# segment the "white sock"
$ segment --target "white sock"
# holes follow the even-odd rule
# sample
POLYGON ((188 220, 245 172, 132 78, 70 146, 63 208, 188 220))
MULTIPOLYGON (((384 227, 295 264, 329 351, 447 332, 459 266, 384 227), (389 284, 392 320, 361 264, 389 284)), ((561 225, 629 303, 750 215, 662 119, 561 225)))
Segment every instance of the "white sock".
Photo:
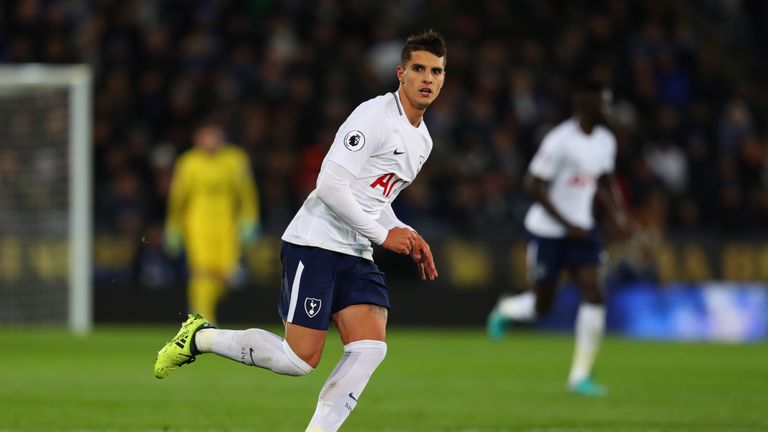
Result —
POLYGON ((536 305, 536 296, 534 292, 529 290, 517 295, 507 297, 500 300, 498 306, 498 310, 503 317, 519 321, 528 321, 533 320, 536 316, 535 303, 536 305))
POLYGON ((344 354, 327 380, 320 393, 317 406, 306 432, 336 432, 355 407, 359 397, 376 368, 383 360, 386 354, 387 346, 385 342, 372 340, 363 340, 350 343, 344 346, 344 354))
POLYGON ((576 338, 573 360, 568 382, 572 385, 590 376, 593 364, 601 342, 604 333, 605 323, 605 309, 603 305, 592 304, 588 303, 582 303, 579 308, 577 315, 575 332, 576 338))
POLYGON ((198 353, 208 353, 212 352, 213 347, 213 343, 216 337, 219 333, 219 329, 213 328, 199 329, 194 335, 194 343, 198 353))
POLYGON ((295 354, 286 341, 276 335, 261 329, 233 330, 204 329, 195 333, 195 344, 199 352, 203 353, 212 352, 219 355, 247 365, 261 367, 283 375, 300 376, 308 374, 314 369, 295 354))

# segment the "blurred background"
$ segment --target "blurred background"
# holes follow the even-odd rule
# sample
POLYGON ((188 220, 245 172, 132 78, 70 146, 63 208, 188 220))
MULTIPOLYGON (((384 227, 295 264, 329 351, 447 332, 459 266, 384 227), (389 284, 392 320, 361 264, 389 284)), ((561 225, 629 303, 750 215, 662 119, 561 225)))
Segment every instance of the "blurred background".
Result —
MULTIPOLYGON (((276 305, 280 284, 279 237, 315 182, 323 158, 339 125, 360 102, 397 88, 395 69, 405 36, 431 27, 445 35, 448 46, 447 81, 440 97, 425 116, 436 147, 417 180, 393 203, 397 215, 432 243, 441 277, 436 283, 420 283, 412 263, 380 249, 375 258, 387 276, 393 307, 392 324, 481 325, 500 293, 525 287, 523 217, 531 201, 520 185, 528 163, 544 134, 570 114, 572 84, 588 75, 612 87, 619 120, 617 173, 638 232, 625 243, 615 239, 609 225, 603 233, 610 252, 607 279, 610 329, 641 337, 742 341, 768 338, 768 247, 765 243, 768 221, 768 3, 759 0, 643 1, 619 0, 580 2, 478 0, 474 1, 128 0, 10 0, 0 3, 0 63, 88 64, 93 73, 92 161, 94 314, 96 322, 173 321, 185 307, 186 265, 162 252, 162 233, 173 162, 191 143, 191 134, 202 119, 213 116, 225 122, 227 138, 248 152, 260 194, 262 237, 244 251, 242 270, 220 310, 222 322, 277 322, 276 305)), ((45 260, 63 247, 50 239, 27 239, 21 231, 2 228, 3 214, 12 204, 10 192, 20 179, 19 145, 10 134, 0 146, 0 177, 5 193, 0 199, 0 278, 6 287, 22 279, 65 280, 66 267, 50 269, 45 260)), ((566 286, 556 313, 544 326, 568 329, 575 313, 577 292, 566 286)), ((0 115, 12 128, 14 107, 5 105, 0 115)), ((55 134, 57 113, 45 117, 50 133, 55 134)))

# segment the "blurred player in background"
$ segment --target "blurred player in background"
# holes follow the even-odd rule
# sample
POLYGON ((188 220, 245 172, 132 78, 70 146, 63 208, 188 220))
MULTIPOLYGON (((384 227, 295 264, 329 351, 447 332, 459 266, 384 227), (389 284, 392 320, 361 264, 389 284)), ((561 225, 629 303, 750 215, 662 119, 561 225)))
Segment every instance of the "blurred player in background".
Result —
POLYGON ((572 366, 568 380, 568 389, 574 393, 596 396, 605 394, 605 388, 593 382, 591 378, 592 366, 604 332, 605 312, 599 268, 605 254, 597 233, 592 209, 595 192, 616 222, 619 232, 626 234, 629 229, 623 200, 617 188, 613 173, 616 153, 616 140, 612 132, 601 124, 610 106, 610 92, 597 83, 589 82, 581 85, 574 96, 575 108, 574 116, 560 124, 545 136, 529 167, 529 189, 535 201, 527 213, 524 224, 529 237, 527 250, 528 278, 534 288, 518 295, 502 297, 489 316, 487 325, 489 336, 495 340, 500 340, 509 321, 531 321, 550 312, 562 270, 568 270, 573 280, 580 288, 582 297, 576 320, 576 343, 572 366))
POLYGON ((166 251, 173 256, 179 255, 183 245, 186 251, 190 272, 188 291, 189 311, 203 314, 213 322, 217 320, 216 308, 225 293, 228 279, 236 269, 240 258, 242 244, 254 241, 259 233, 259 208, 257 194, 247 154, 242 150, 225 142, 224 133, 220 126, 213 122, 202 124, 195 132, 193 138, 194 147, 181 155, 175 165, 169 199, 164 238, 166 251))
POLYGON ((390 205, 396 196, 415 179, 432 150, 432 141, 423 119, 424 112, 439 94, 445 79, 446 49, 442 35, 429 31, 407 39, 401 53, 401 61, 397 68, 399 90, 369 100, 358 106, 340 127, 322 165, 316 188, 308 197, 284 233, 281 254, 283 269, 282 297, 278 308, 285 326, 285 339, 261 329, 235 331, 212 329, 203 316, 191 314, 178 333, 158 354, 155 370, 156 377, 162 378, 200 353, 212 352, 245 364, 269 369, 280 374, 299 376, 312 372, 320 361, 330 321, 334 323, 344 344, 344 354, 321 390, 316 409, 306 431, 336 432, 355 406, 370 377, 383 360, 387 350, 385 332, 389 303, 384 276, 372 259, 372 242, 394 252, 410 256, 417 265, 421 279, 434 280, 438 275, 429 246, 419 234, 397 219, 390 205))

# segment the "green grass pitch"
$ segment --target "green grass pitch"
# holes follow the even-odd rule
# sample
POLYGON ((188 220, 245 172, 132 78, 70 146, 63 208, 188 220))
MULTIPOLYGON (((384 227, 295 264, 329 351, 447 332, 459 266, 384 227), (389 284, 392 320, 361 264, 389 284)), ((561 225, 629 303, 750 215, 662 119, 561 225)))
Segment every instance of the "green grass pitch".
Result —
MULTIPOLYGON (((504 431, 768 431, 768 344, 738 345, 647 343, 609 337, 604 343, 598 365, 598 381, 609 386, 609 395, 601 400, 571 396, 563 390, 570 359, 573 339, 566 334, 514 333, 502 343, 490 343, 480 330, 392 328, 389 337, 389 353, 342 431, 426 432, 431 431, 479 432, 504 431)), ((184 367, 162 381, 153 377, 152 368, 155 352, 177 329, 169 327, 97 328, 91 336, 79 338, 54 330, 0 328, 0 431, 303 431, 312 412, 319 389, 340 355, 341 346, 335 334, 331 336, 319 369, 303 379, 280 376, 210 355, 200 357, 196 363, 184 367)))

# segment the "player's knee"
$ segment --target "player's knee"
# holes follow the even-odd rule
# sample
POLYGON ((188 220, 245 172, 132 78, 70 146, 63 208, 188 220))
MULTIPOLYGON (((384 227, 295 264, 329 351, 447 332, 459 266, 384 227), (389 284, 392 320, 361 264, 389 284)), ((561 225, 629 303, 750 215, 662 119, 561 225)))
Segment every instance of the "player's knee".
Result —
POLYGON ((303 376, 312 372, 319 362, 320 356, 320 352, 315 356, 309 357, 306 359, 294 352, 285 339, 282 344, 282 348, 283 352, 289 361, 284 366, 282 371, 274 371, 285 375, 296 376, 303 376))
POLYGON ((587 303, 598 305, 602 305, 604 302, 603 296, 598 291, 592 293, 588 295, 585 295, 583 299, 587 303))
POLYGON ((322 346, 317 347, 315 346, 292 346, 290 348, 297 358, 301 359, 304 362, 313 368, 317 367, 321 359, 322 355, 322 346))
POLYGON ((384 341, 374 340, 361 340, 349 343, 344 346, 345 353, 357 353, 359 356, 359 361, 364 362, 370 369, 372 371, 383 361, 386 356, 387 350, 387 345, 384 341))
POLYGON ((603 297, 602 293, 599 288, 596 284, 591 284, 583 287, 582 294, 583 300, 588 303, 595 304, 603 304, 603 297))
POLYGON ((322 353, 318 352, 317 353, 313 353, 309 355, 302 356, 301 358, 302 360, 313 368, 316 368, 319 364, 321 358, 321 354, 322 353))

